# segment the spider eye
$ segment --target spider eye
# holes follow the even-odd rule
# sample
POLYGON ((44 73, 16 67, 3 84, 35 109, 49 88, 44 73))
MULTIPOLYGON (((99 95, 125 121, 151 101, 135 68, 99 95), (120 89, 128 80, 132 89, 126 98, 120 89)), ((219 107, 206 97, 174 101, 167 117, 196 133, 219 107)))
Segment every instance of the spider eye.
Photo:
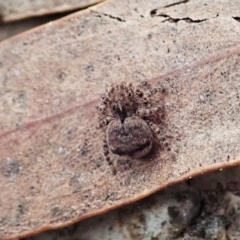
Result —
POLYGON ((136 91, 136 95, 141 96, 139 97, 143 96, 142 90, 141 92, 138 88, 136 91))

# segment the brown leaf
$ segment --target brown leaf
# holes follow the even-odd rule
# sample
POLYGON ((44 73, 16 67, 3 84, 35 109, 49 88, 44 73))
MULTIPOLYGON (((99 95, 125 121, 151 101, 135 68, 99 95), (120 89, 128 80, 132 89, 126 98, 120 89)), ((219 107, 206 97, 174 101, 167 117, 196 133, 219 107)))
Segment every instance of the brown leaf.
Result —
POLYGON ((79 0, 81 1, 71 0, 66 1, 60 0, 37 0, 33 1, 29 0, 12 0, 6 1, 0 0, 0 16, 2 21, 5 22, 14 21, 30 17, 34 17, 39 16, 56 13, 70 11, 72 11, 76 9, 86 8, 94 4, 101 2, 101 0, 79 0))
POLYGON ((0 100, 0 180, 1 186, 0 209, 0 239, 6 239, 33 234, 46 229, 57 228, 137 200, 169 185, 211 170, 236 165, 240 161, 239 109, 239 63, 240 59, 239 24, 232 16, 214 18, 201 22, 178 21, 177 25, 169 21, 163 21, 158 17, 151 17, 152 10, 156 8, 153 2, 132 2, 129 6, 125 1, 113 2, 73 15, 4 42, 0 46, 0 100), (113 156, 118 162, 119 168, 116 175, 112 175, 111 169, 104 160, 102 152, 103 131, 94 128, 98 121, 98 117, 94 107, 100 100, 99 96, 111 82, 127 81, 135 84, 146 78, 152 85, 166 89, 165 104, 165 125, 162 136, 169 145, 166 149, 157 145, 155 153, 144 161, 129 159, 132 167, 125 170, 117 156, 113 156))

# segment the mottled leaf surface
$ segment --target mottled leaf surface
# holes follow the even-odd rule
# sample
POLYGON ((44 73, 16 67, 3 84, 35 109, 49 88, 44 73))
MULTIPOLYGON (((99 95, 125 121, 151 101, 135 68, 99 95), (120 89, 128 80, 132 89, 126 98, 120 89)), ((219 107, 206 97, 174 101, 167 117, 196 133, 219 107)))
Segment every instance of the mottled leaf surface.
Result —
MULTIPOLYGON (((234 12, 236 7, 225 9, 223 4, 222 17, 217 2, 212 2, 211 15, 206 9, 205 5, 196 1, 195 6, 206 20, 198 22, 180 19, 176 22, 158 15, 160 8, 162 12, 169 10, 170 1, 162 1, 160 6, 154 1, 120 1, 110 2, 70 16, 1 43, 0 48, 0 182, 1 189, 0 202, 0 238, 5 239, 32 234, 47 229, 60 227, 139 199, 171 184, 204 172, 238 164, 240 160, 240 134, 239 125, 240 121, 239 86, 240 72, 239 68, 240 54, 240 26, 234 12), (159 124, 167 146, 160 146, 156 144, 154 153, 144 160, 139 160, 128 158, 121 159, 117 156, 112 156, 118 163, 117 174, 113 175, 103 156, 102 147, 104 131, 94 128, 99 120, 94 106, 100 102, 100 94, 112 83, 127 81, 136 84, 145 78, 153 86, 167 90, 164 97, 165 113, 164 124, 159 124), (126 167, 130 161, 132 167, 126 167)), ((177 9, 180 5, 186 8, 186 19, 194 7, 187 3, 170 6, 177 9)), ((156 95, 155 99, 156 103, 161 96, 156 95)))

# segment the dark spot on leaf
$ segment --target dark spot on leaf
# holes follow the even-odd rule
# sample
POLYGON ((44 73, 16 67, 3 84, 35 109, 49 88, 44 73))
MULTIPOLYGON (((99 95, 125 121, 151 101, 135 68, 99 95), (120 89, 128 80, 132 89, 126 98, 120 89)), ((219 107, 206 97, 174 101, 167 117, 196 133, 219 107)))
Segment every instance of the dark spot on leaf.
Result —
POLYGON ((4 159, 6 160, 0 161, 0 173, 2 173, 5 177, 9 178, 13 177, 17 177, 20 172, 21 168, 21 166, 19 162, 14 159, 13 159, 9 157, 8 158, 4 159))

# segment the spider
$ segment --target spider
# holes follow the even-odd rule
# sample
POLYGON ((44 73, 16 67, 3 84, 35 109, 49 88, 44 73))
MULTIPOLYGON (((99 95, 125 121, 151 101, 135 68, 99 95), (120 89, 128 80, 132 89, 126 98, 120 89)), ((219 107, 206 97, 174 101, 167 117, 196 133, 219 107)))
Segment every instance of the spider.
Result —
POLYGON ((114 84, 108 89, 106 93, 101 96, 102 102, 100 105, 96 106, 96 108, 100 113, 100 120, 97 128, 104 128, 105 126, 106 131, 103 146, 103 153, 109 165, 113 167, 113 172, 116 173, 116 170, 110 156, 110 152, 120 156, 130 156, 137 159, 145 157, 153 149, 154 133, 159 134, 160 130, 150 119, 154 116, 158 115, 158 113, 162 111, 162 106, 160 105, 153 107, 151 101, 151 96, 159 91, 155 88, 151 88, 149 84, 144 80, 138 87, 134 88, 131 83, 122 82, 117 84, 114 84))

